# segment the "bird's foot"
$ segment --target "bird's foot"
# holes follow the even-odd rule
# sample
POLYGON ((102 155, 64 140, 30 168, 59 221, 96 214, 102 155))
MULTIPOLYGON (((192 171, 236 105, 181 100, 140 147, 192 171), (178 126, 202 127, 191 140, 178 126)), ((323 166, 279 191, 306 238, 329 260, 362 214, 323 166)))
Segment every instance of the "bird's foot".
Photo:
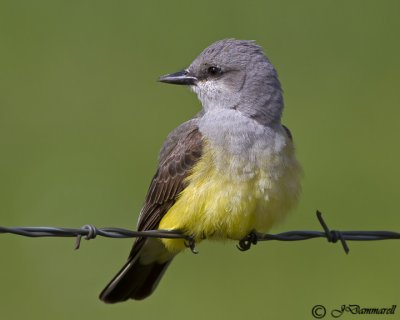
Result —
POLYGON ((258 236, 256 232, 254 231, 253 231, 247 235, 247 236, 240 240, 238 246, 237 244, 237 248, 241 251, 246 251, 250 249, 251 247, 251 245, 256 245, 258 241, 258 236))
POLYGON ((186 247, 190 249, 193 254, 197 254, 199 253, 196 249, 196 243, 194 238, 190 236, 186 237, 186 238, 184 243, 186 247))

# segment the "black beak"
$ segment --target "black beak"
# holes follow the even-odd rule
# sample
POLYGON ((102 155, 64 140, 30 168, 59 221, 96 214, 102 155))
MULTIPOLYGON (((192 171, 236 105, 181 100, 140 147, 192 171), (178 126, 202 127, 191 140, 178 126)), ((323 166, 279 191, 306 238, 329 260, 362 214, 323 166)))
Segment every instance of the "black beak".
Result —
POLYGON ((171 84, 184 85, 195 85, 198 79, 195 77, 189 74, 189 72, 185 70, 182 70, 182 71, 171 74, 165 75, 160 77, 158 81, 171 84))

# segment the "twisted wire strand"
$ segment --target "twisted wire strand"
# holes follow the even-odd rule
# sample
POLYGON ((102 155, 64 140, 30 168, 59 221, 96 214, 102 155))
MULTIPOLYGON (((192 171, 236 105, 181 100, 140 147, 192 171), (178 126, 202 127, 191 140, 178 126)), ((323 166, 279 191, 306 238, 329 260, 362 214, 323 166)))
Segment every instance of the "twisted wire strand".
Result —
MULTIPOLYGON (((157 238, 184 239, 187 246, 193 253, 197 253, 195 246, 195 241, 191 236, 183 234, 180 230, 159 230, 135 231, 127 229, 110 227, 98 228, 93 225, 85 225, 80 228, 37 227, 6 227, 0 226, 0 234, 13 234, 28 237, 76 237, 75 249, 79 249, 82 237, 87 240, 93 239, 99 236, 110 238, 133 238, 140 237, 157 238)), ((334 243, 340 242, 345 252, 349 254, 349 249, 347 241, 374 241, 381 240, 400 239, 400 233, 389 231, 346 231, 330 230, 323 218, 321 212, 317 211, 317 218, 324 231, 309 231, 305 230, 284 232, 277 234, 271 234, 251 233, 240 241, 237 247, 242 251, 249 250, 251 246, 261 241, 300 241, 318 238, 326 238, 328 242, 334 243)))

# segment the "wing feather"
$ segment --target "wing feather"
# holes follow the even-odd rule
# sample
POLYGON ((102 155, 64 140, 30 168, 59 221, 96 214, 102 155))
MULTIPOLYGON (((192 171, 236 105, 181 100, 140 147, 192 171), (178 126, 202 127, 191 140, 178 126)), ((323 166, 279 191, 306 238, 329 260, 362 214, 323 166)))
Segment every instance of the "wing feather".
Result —
MULTIPOLYGON (((179 194, 185 187, 185 179, 188 175, 196 162, 201 158, 203 143, 202 136, 198 129, 196 119, 186 122, 172 132, 167 139, 161 152, 159 162, 159 167, 149 187, 145 202, 140 214, 137 228, 141 231, 146 230, 152 230, 157 228, 162 218, 174 204, 179 194)), ((132 250, 131 255, 141 248, 144 242, 144 238, 137 238, 134 246, 132 250)))

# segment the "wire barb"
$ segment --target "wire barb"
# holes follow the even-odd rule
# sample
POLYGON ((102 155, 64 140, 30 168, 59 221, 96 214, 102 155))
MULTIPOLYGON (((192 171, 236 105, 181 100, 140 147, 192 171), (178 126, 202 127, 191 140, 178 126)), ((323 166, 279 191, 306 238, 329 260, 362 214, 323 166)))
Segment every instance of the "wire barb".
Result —
MULTIPOLYGON (((86 240, 94 239, 98 236, 113 238, 131 238, 140 237, 155 238, 182 239, 187 247, 197 255, 196 242, 194 238, 185 234, 178 230, 157 230, 135 231, 119 228, 97 228, 93 225, 85 225, 80 228, 32 227, 4 227, 0 226, 0 234, 8 233, 28 237, 72 237, 76 238, 75 249, 79 249, 81 243, 82 237, 86 240)), ((328 242, 335 243, 340 241, 345 252, 349 254, 349 247, 346 241, 371 241, 395 239, 400 240, 400 233, 388 231, 344 231, 330 230, 323 218, 321 212, 317 211, 316 216, 324 231, 289 231, 277 234, 262 234, 254 232, 251 233, 240 241, 237 246, 239 250, 244 251, 248 250, 254 245, 261 241, 299 241, 317 238, 326 238, 328 242)))
MULTIPOLYGON (((87 233, 85 236, 85 238, 86 240, 95 239, 97 235, 97 228, 93 225, 88 224, 83 226, 82 225, 81 229, 86 231, 87 229, 87 233)), ((81 240, 82 238, 82 234, 78 234, 76 238, 75 246, 75 250, 78 250, 80 247, 81 240)))
POLYGON ((322 217, 322 213, 321 212, 317 210, 316 214, 319 221, 325 232, 327 240, 331 243, 336 243, 339 239, 346 254, 348 254, 350 250, 343 235, 340 231, 332 230, 329 229, 326 223, 322 217))

